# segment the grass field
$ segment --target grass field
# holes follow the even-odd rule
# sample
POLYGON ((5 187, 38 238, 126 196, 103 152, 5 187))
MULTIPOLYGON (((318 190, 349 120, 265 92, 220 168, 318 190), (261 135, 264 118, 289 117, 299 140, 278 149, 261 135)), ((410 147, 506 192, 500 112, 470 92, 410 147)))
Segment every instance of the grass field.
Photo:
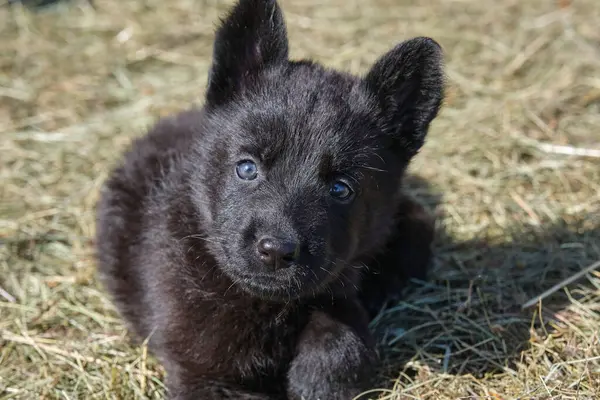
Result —
MULTIPOLYGON (((600 260, 600 5, 597 0, 423 0, 282 0, 294 57, 312 57, 330 66, 361 74, 381 54, 400 40, 419 35, 432 36, 444 46, 449 87, 445 107, 433 126, 426 146, 413 163, 409 190, 439 216, 435 266, 431 282, 415 284, 403 301, 372 322, 385 360, 380 382, 366 398, 405 399, 600 399, 600 273, 596 267, 571 283, 567 279, 600 260), (534 298, 555 287, 540 303, 534 298), (522 309, 531 298, 533 305, 522 309)), ((34 15, 19 8, 0 7, 0 387, 0 399, 157 399, 163 396, 163 371, 144 347, 133 345, 95 276, 93 253, 94 209, 98 188, 125 147, 157 118, 202 102, 215 23, 232 1, 200 0, 145 1, 97 0, 95 9, 75 4, 34 15)))

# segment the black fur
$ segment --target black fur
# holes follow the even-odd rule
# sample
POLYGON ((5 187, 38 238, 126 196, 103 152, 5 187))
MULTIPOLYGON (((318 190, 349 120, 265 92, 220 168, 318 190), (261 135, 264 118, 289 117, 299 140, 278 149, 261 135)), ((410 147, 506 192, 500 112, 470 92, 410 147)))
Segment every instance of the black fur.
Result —
POLYGON ((431 38, 416 38, 402 43, 383 56, 363 78, 327 69, 311 61, 289 61, 286 31, 282 14, 275 0, 240 0, 217 31, 205 107, 161 120, 146 136, 136 141, 106 183, 98 206, 97 249, 100 276, 130 329, 140 338, 150 337, 149 346, 166 367, 170 399, 349 399, 364 390, 377 358, 367 326, 369 320, 409 277, 425 278, 433 232, 432 223, 421 207, 401 193, 401 180, 408 163, 423 144, 430 123, 437 114, 443 97, 441 49, 431 38), (235 168, 242 159, 254 162, 242 164, 242 173, 235 168))

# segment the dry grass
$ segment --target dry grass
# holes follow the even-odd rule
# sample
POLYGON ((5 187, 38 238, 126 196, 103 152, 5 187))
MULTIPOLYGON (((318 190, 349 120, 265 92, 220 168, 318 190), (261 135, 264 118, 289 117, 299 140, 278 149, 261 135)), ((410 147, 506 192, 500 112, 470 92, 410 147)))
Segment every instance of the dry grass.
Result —
MULTIPOLYGON (((403 302, 374 321, 388 363, 381 374, 381 393, 388 399, 600 399, 600 272, 593 270, 524 311, 520 305, 600 259, 600 7, 597 0, 425 0, 418 3, 406 0, 283 0, 295 57, 311 56, 328 65, 362 73, 375 58, 399 40, 418 35, 434 36, 445 47, 450 88, 446 104, 413 168, 421 178, 410 183, 413 193, 438 213, 440 222, 434 281, 417 284, 403 302)), ((135 1, 103 0, 95 10, 80 6, 33 15, 23 10, 0 8, 0 241, 0 399, 159 398, 163 392, 163 371, 142 347, 132 347, 121 324, 95 278, 92 251, 93 216, 98 187, 125 145, 158 117, 202 101, 216 17, 231 3, 212 0, 135 1)))

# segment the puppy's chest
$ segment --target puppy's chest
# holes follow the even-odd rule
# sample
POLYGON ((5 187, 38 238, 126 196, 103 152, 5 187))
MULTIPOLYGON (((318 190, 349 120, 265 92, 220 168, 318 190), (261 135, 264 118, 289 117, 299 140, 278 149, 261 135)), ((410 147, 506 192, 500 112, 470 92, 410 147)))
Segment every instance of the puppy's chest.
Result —
POLYGON ((224 306, 214 310, 213 314, 206 316, 203 332, 203 341, 208 340, 203 351, 211 353, 212 367, 223 372, 227 371, 231 372, 236 371, 240 377, 249 377, 256 374, 266 375, 277 374, 290 361, 293 356, 299 332, 306 323, 306 317, 302 311, 278 310, 250 304, 246 307, 230 307, 224 306))

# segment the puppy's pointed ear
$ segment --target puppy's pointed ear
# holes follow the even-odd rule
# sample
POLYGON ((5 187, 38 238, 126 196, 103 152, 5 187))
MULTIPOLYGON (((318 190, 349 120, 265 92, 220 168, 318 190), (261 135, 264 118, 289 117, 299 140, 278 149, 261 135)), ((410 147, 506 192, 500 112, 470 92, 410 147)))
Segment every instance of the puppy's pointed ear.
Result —
POLYGON ((287 31, 281 10, 275 0, 239 0, 226 18, 222 20, 221 25, 216 32, 213 50, 213 60, 209 75, 206 98, 209 105, 219 105, 230 99, 244 87, 244 83, 260 70, 274 64, 285 62, 288 58, 288 46, 287 31))
POLYGON ((442 103, 444 95, 443 57, 441 46, 431 38, 419 37, 402 42, 378 60, 367 74, 365 78, 368 87, 376 96, 379 102, 382 113, 383 122, 386 129, 409 155, 413 156, 422 146, 428 131, 430 123, 437 115, 442 103))

